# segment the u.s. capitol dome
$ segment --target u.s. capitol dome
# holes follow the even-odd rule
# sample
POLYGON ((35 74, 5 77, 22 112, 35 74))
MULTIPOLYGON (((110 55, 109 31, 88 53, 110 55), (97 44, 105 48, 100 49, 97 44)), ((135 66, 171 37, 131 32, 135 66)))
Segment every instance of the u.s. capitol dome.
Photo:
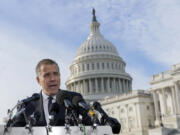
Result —
POLYGON ((71 74, 69 78, 67 79, 66 84, 67 89, 71 90, 72 91, 78 92, 82 94, 86 100, 91 100, 89 101, 102 99, 106 97, 116 96, 126 92, 132 91, 132 80, 131 76, 127 73, 125 71, 126 64, 121 57, 120 57, 116 48, 112 43, 104 38, 101 33, 99 29, 100 25, 96 19, 95 12, 94 8, 93 11, 93 17, 92 21, 90 25, 90 33, 88 37, 85 42, 81 44, 81 45, 77 51, 76 55, 70 67, 71 74))

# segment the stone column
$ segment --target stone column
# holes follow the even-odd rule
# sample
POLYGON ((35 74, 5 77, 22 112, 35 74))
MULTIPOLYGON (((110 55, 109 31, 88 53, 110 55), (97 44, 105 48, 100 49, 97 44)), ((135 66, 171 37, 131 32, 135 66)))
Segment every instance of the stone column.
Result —
POLYGON ((123 78, 122 83, 123 89, 122 87, 123 92, 126 92, 125 87, 125 80, 123 78))
POLYGON ((104 89, 104 81, 102 77, 101 80, 101 91, 103 94, 105 90, 104 89))
POLYGON ((174 84, 175 88, 174 86, 176 100, 177 114, 180 114, 180 102, 179 97, 180 99, 179 95, 179 91, 178 82, 174 82, 174 84))
POLYGON ((130 91, 132 91, 132 81, 130 79, 130 91))
POLYGON ((107 91, 110 92, 111 92, 110 85, 110 78, 107 78, 107 91))
POLYGON ((141 114, 138 115, 137 105, 139 104, 135 103, 134 102, 135 110, 136 118, 135 116, 136 122, 136 124, 135 124, 137 127, 138 129, 140 126, 140 120, 139 115, 141 114))
POLYGON ((118 79, 119 83, 119 93, 122 93, 122 86, 121 79, 118 79))
POLYGON ((72 83, 73 89, 71 90, 75 91, 75 83, 72 83))
POLYGON ((129 92, 128 84, 128 80, 126 80, 126 91, 129 92))
POLYGON ((161 120, 160 119, 160 115, 158 103, 157 97, 157 93, 153 91, 153 96, 155 109, 155 124, 156 126, 160 126, 161 120))
POLYGON ((113 78, 113 83, 112 87, 113 93, 116 93, 116 88, 117 90, 116 85, 115 78, 113 78))
POLYGON ((165 88, 163 88, 162 91, 162 96, 163 100, 164 112, 166 116, 167 114, 167 104, 165 94, 165 88))
POLYGON ((85 79, 83 81, 83 87, 84 95, 87 95, 87 89, 85 79))
POLYGON ((83 81, 81 79, 80 83, 80 87, 82 95, 84 95, 83 85, 83 81))
POLYGON ((92 83, 90 78, 89 80, 89 88, 90 94, 93 94, 92 83))
POLYGON ((171 91, 171 96, 173 109, 173 114, 177 114, 177 111, 175 99, 175 92, 173 87, 174 86, 170 87, 171 91))
POLYGON ((77 84, 77 92, 81 93, 79 92, 81 92, 80 89, 80 81, 78 81, 77 84))
POLYGON ((127 92, 129 92, 129 82, 130 81, 126 80, 127 86, 127 92))
POLYGON ((95 79, 95 93, 99 93, 98 90, 99 90, 98 87, 98 81, 96 77, 95 79))

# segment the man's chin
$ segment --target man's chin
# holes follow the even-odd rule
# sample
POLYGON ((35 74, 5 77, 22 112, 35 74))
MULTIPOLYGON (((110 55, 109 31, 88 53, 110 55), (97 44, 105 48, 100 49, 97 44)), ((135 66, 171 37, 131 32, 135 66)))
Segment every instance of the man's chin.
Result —
POLYGON ((57 93, 59 89, 50 89, 49 92, 50 95, 54 95, 57 94, 57 93))

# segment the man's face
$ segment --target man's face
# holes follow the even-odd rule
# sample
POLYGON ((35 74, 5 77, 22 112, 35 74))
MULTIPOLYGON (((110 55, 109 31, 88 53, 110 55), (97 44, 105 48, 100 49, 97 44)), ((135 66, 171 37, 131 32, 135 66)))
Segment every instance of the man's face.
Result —
POLYGON ((49 64, 47 65, 41 65, 40 69, 39 76, 36 77, 37 81, 41 86, 44 93, 50 96, 51 95, 55 95, 57 93, 60 86, 60 74, 58 70, 58 67, 54 64, 49 64))

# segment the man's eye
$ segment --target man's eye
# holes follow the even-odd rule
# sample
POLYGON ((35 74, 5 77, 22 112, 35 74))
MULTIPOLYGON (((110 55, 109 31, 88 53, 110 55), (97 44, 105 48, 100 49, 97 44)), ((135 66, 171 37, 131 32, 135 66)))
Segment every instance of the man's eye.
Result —
POLYGON ((47 77, 51 74, 48 73, 43 75, 45 76, 43 77, 47 77))
POLYGON ((54 72, 54 75, 59 75, 59 73, 58 72, 54 72))

